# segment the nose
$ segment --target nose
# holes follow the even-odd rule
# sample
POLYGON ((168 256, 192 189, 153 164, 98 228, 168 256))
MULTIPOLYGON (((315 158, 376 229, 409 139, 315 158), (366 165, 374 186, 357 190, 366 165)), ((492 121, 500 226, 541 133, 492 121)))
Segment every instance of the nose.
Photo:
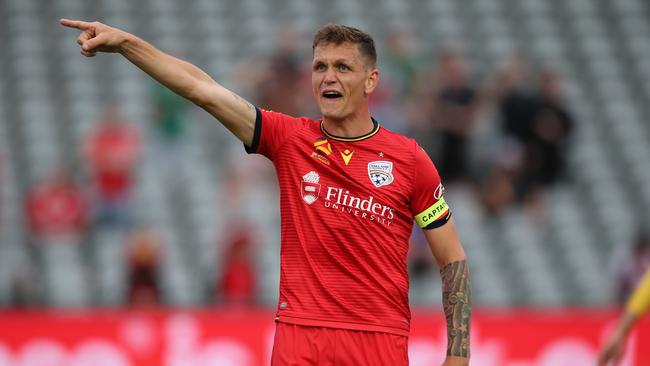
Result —
POLYGON ((330 68, 329 68, 325 71, 324 75, 323 80, 324 83, 329 84, 336 82, 336 73, 330 68))

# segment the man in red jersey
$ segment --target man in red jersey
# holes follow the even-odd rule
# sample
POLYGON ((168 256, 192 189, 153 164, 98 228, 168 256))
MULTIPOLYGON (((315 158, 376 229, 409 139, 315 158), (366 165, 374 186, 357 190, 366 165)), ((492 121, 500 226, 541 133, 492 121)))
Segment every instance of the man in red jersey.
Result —
POLYGON ((282 225, 280 294, 276 319, 277 325, 271 365, 408 365, 407 341, 410 325, 406 263, 409 236, 414 219, 424 230, 434 256, 440 266, 443 285, 443 305, 448 327, 448 347, 444 365, 467 365, 469 361, 469 331, 471 307, 470 279, 464 252, 458 238, 437 171, 428 156, 414 141, 384 129, 369 115, 368 98, 379 82, 374 43, 369 35, 355 28, 331 24, 322 27, 315 35, 313 46, 312 86, 324 118, 318 121, 290 116, 257 108, 217 83, 197 67, 166 54, 133 35, 97 22, 63 20, 60 24, 81 30, 78 40, 83 56, 92 57, 98 52, 117 52, 168 88, 205 109, 242 141, 248 151, 264 155, 274 163, 280 184, 282 225))

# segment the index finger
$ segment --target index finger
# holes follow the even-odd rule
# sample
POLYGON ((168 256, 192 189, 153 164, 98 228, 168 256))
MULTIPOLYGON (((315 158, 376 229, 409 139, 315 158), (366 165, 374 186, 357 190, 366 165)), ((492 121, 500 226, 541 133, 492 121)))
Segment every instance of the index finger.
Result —
POLYGON ((80 30, 84 30, 89 28, 91 27, 91 23, 82 21, 65 19, 60 19, 60 24, 67 27, 75 28, 80 30))

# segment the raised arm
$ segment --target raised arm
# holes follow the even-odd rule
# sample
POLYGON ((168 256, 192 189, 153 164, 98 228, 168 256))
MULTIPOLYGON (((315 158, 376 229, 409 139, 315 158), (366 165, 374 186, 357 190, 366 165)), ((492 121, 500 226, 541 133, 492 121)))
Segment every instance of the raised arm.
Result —
POLYGON ((174 92, 201 107, 217 119, 230 131, 249 147, 252 143, 256 113, 255 108, 247 101, 217 83, 207 74, 196 66, 167 54, 159 50, 147 42, 129 33, 98 22, 89 22, 65 19, 61 19, 59 24, 82 31, 76 41, 81 47, 81 54, 87 57, 94 57, 98 52, 117 53, 122 55, 139 68, 174 92))
POLYGON ((462 366, 469 365, 470 349, 470 323, 472 302, 470 277, 465 254, 457 234, 453 219, 451 219, 441 227, 424 231, 426 239, 439 266, 442 280, 443 306, 447 324, 447 334, 448 338, 447 355, 444 366, 462 366))

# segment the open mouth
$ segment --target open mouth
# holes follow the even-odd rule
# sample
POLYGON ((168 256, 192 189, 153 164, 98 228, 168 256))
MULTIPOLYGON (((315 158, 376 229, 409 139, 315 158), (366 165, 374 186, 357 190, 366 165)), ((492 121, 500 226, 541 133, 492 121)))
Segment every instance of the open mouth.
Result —
POLYGON ((336 91, 325 91, 322 93, 322 97, 328 99, 333 100, 338 99, 342 97, 342 94, 336 91))

